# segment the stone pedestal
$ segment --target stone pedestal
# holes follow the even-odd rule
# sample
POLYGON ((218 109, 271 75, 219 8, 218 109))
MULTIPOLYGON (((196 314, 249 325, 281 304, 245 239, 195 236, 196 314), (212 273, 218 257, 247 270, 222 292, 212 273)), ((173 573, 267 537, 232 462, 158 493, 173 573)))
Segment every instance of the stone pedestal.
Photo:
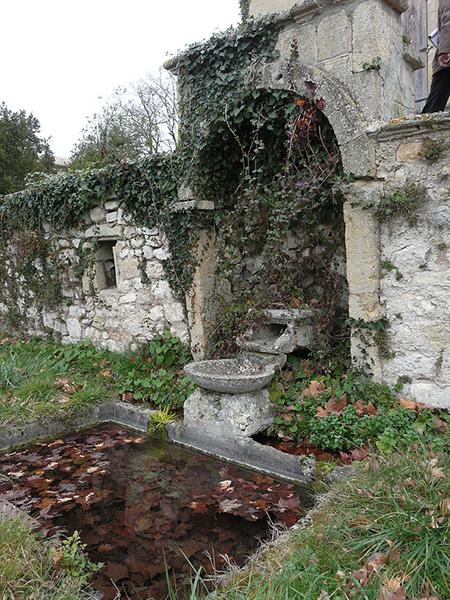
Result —
POLYGON ((262 431, 272 424, 274 419, 274 412, 267 389, 241 394, 226 394, 199 389, 189 397, 184 406, 184 424, 189 425, 204 425, 206 431, 214 430, 219 434, 224 434, 228 436, 251 436, 262 431))

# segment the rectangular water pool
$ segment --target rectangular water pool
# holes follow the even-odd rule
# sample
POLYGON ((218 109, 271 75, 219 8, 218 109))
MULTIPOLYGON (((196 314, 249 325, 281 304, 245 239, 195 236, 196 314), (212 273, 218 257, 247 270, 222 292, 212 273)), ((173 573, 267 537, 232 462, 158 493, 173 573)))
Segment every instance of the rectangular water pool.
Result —
POLYGON ((107 600, 115 599, 118 588, 125 599, 162 599, 166 597, 166 569, 170 570, 182 588, 191 575, 190 561, 197 569, 201 565, 206 572, 223 567, 227 561, 241 565, 267 535, 271 520, 291 526, 302 516, 312 497, 307 489, 213 459, 160 440, 150 439, 117 425, 106 425, 47 443, 39 443, 25 450, 0 456, 0 499, 4 498, 35 516, 46 535, 66 535, 78 530, 91 560, 104 563, 103 569, 95 575, 91 585, 107 600))

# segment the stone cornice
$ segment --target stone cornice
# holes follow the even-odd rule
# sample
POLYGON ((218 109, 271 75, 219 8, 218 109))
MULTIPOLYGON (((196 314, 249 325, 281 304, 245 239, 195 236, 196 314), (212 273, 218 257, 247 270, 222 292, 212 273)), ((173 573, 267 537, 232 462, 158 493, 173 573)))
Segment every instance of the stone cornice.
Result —
POLYGON ((433 131, 450 130, 450 112, 439 113, 419 115, 409 118, 402 118, 394 119, 385 126, 377 131, 368 133, 368 137, 381 141, 387 141, 399 138, 409 137, 429 133, 433 131))

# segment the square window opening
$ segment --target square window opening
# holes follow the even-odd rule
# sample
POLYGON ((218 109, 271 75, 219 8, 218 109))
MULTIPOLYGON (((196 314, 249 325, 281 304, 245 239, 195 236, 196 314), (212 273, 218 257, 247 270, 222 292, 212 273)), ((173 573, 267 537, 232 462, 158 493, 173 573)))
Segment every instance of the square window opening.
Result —
POLYGON ((96 286, 98 290, 117 288, 117 274, 115 248, 118 240, 103 240, 98 242, 97 241, 96 262, 96 286))

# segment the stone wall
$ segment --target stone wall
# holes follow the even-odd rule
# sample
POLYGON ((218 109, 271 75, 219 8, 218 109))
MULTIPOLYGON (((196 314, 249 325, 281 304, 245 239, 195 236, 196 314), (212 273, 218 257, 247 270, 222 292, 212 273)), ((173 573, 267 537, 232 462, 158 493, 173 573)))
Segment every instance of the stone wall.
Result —
POLYGON ((425 205, 419 208, 417 225, 411 227, 402 215, 382 226, 380 232, 380 257, 381 261, 380 300, 383 311, 389 321, 389 343, 395 356, 382 362, 382 380, 394 384, 401 376, 407 383, 406 388, 413 398, 422 402, 450 407, 450 115, 432 117, 424 117, 389 125, 377 135, 377 174, 389 190, 401 188, 409 181, 426 187, 428 195, 425 205), (387 273, 383 266, 392 264, 395 268, 387 273))
POLYGON ((438 114, 393 121, 371 136, 376 148, 376 177, 347 185, 345 191, 347 202, 345 211, 346 221, 347 275, 350 290, 349 311, 352 318, 369 323, 369 329, 362 332, 354 331, 352 342, 353 359, 362 366, 369 364, 376 379, 392 385, 404 383, 404 393, 421 402, 436 406, 450 407, 450 120, 450 115, 438 114), (409 184, 415 185, 417 190, 425 190, 424 199, 415 211, 409 212, 407 207, 390 217, 386 214, 376 217, 379 206, 394 194, 400 194, 394 202, 401 202, 401 196, 409 184), (386 319, 387 348, 368 341, 367 331, 381 319, 386 319))
POLYGON ((184 341, 188 342, 188 333, 183 306, 175 298, 164 273, 164 261, 168 259, 167 242, 160 230, 135 227, 121 209, 117 199, 110 199, 101 206, 95 207, 84 218, 84 228, 57 234, 47 227, 47 235, 57 249, 58 260, 64 268, 61 273, 63 302, 51 311, 38 312, 32 305, 28 310, 28 322, 26 326, 29 334, 40 335, 51 333, 66 343, 90 340, 98 345, 116 351, 133 349, 167 330, 184 341))

